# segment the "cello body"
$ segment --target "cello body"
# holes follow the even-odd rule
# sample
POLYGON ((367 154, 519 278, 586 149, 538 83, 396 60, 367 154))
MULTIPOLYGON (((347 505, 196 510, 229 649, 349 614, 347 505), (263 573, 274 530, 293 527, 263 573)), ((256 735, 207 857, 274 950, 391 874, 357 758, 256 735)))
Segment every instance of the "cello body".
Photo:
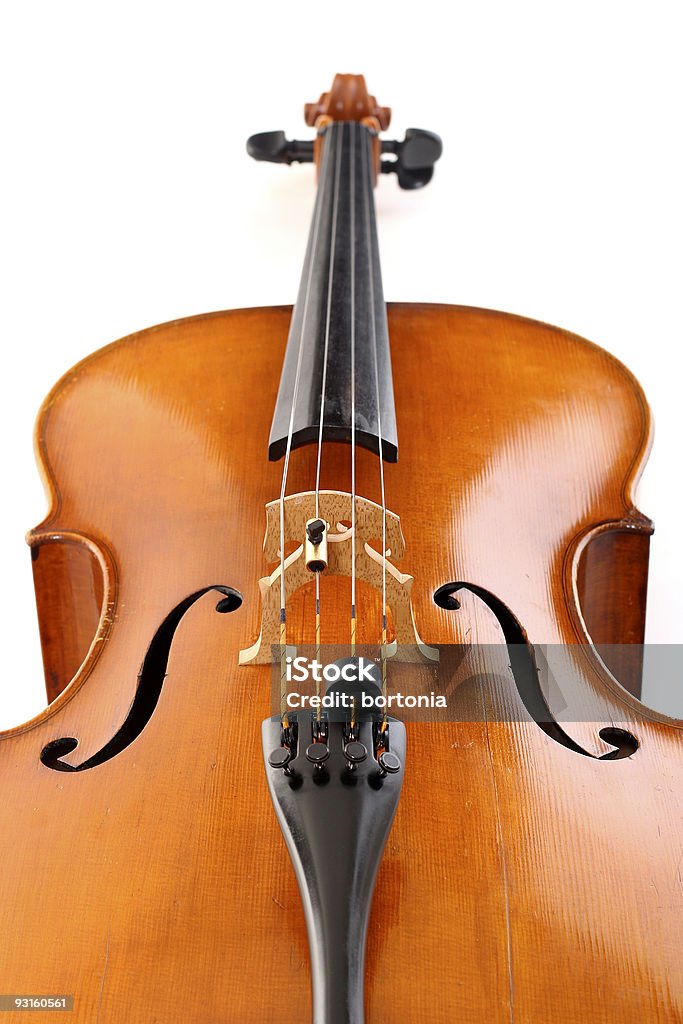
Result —
MULTIPOLYGON (((594 642, 642 642, 649 521, 634 507, 633 492, 650 444, 650 416, 638 384, 620 363, 599 348, 562 330, 515 316, 465 307, 399 304, 388 306, 401 458, 386 468, 387 505, 400 514, 406 549, 399 568, 413 577, 411 600, 420 636, 429 644, 477 644, 481 671, 465 699, 472 713, 444 721, 408 722, 405 782, 377 878, 367 937, 365 1003, 368 1024, 386 1019, 421 1024, 575 1021, 672 1024, 682 1016, 682 726, 641 705, 598 655, 594 642), (533 645, 560 645, 569 652, 585 711, 554 736, 528 713, 511 670, 488 677, 482 660, 505 640, 505 623, 485 595, 493 594, 533 645), (459 600, 435 601, 440 587, 457 583, 459 600), (611 758, 624 734, 638 745, 611 758)), ((310 972, 304 913, 264 778, 259 724, 271 714, 272 665, 238 662, 260 631, 264 508, 279 492, 279 468, 264 458, 291 310, 281 307, 231 311, 178 321, 135 334, 92 355, 63 378, 43 405, 35 437, 52 507, 30 536, 50 705, 37 718, 1 736, 3 990, 74 994, 74 1022, 283 1023, 311 1016, 310 972)), ((349 491, 348 448, 330 444, 323 467, 323 486, 349 491)), ((305 447, 291 453, 289 488, 301 492, 309 487, 316 452, 305 447)), ((357 471, 365 496, 378 501, 373 455, 360 450, 357 471)), ((290 627, 294 633, 310 613, 310 588, 291 606, 290 627)), ((327 623, 341 630, 341 579, 329 600, 327 623)), ((360 606, 376 611, 377 595, 368 587, 359 594, 360 606)))

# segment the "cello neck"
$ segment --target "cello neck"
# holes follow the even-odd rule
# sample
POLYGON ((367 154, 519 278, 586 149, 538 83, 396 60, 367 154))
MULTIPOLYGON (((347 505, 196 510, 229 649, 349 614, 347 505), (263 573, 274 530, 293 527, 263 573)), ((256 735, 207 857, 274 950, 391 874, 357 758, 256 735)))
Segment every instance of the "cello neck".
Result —
POLYGON ((279 459, 289 448, 329 440, 354 442, 379 454, 387 461, 397 461, 397 436, 387 320, 381 276, 374 199, 376 133, 365 124, 354 121, 331 121, 320 129, 319 183, 297 301, 293 312, 269 444, 269 459, 279 459))

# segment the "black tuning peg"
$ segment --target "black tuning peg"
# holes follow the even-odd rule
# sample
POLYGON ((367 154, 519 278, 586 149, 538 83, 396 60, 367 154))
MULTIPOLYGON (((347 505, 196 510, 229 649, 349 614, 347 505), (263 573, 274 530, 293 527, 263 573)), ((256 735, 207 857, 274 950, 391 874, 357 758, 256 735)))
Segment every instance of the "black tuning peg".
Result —
MULTIPOLYGON (((411 128, 407 130, 403 141, 381 140, 381 153, 391 155, 394 159, 382 159, 380 165, 382 173, 396 173, 399 186, 404 189, 415 189, 425 186, 432 178, 435 164, 442 154, 442 142, 439 136, 429 131, 411 128)), ((314 141, 300 141, 287 139, 283 130, 253 134, 247 141, 247 152, 255 160, 286 164, 312 162, 314 158, 314 141)))
POLYGON ((439 136, 430 131, 408 128, 403 142, 382 140, 381 148, 382 154, 392 154, 396 159, 380 161, 382 173, 397 173, 399 187, 405 189, 414 189, 422 187, 430 181, 433 175, 435 162, 439 159, 442 153, 442 142, 439 136))
POLYGON ((253 158, 259 161, 264 161, 290 164, 294 162, 313 162, 313 141, 300 141, 287 139, 283 131, 273 131, 252 135, 247 141, 247 152, 253 158))

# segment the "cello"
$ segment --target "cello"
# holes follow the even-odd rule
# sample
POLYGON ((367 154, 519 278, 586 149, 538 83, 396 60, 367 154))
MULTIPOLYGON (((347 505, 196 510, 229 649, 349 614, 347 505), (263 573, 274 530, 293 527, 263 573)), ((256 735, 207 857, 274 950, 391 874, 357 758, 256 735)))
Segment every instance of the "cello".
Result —
POLYGON ((76 1022, 263 1022, 313 1019, 315 1024, 495 1022, 675 1022, 682 1014, 681 725, 639 702, 649 523, 632 499, 652 439, 649 411, 636 379, 607 352, 566 331, 510 314, 458 306, 384 302, 373 196, 386 172, 406 191, 429 185, 442 145, 435 134, 412 128, 400 142, 386 139, 391 113, 370 95, 361 76, 340 75, 304 115, 315 136, 301 143, 271 131, 249 139, 250 156, 277 163, 314 162, 319 180, 296 305, 218 312, 153 327, 101 349, 65 375, 43 404, 35 437, 51 510, 29 536, 50 705, 30 722, 2 733, 3 951, 0 972, 9 1021, 30 1007, 48 1015, 67 1008, 76 1022))

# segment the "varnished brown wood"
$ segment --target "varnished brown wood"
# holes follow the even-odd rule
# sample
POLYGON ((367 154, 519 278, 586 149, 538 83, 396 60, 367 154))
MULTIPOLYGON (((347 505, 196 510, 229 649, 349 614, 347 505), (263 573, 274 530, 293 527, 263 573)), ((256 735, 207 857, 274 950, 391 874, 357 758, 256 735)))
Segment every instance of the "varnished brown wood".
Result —
POLYGON ((306 103, 304 111, 306 123, 314 127, 320 118, 325 116, 337 121, 362 121, 371 118, 377 121, 379 129, 385 130, 389 127, 391 116, 391 108, 379 106, 375 97, 369 94, 364 76, 351 74, 336 74, 330 91, 321 95, 317 103, 306 103))
POLYGON ((318 128, 318 134, 314 142, 314 160, 318 169, 320 165, 324 135, 320 132, 326 125, 335 121, 353 121, 360 122, 371 128, 376 135, 372 145, 375 183, 380 172, 381 145, 378 132, 388 129, 391 118, 391 108, 379 106, 375 97, 369 94, 364 76, 351 74, 336 74, 330 91, 321 95, 317 103, 306 103, 304 109, 306 124, 318 128))
POLYGON ((63 541, 36 543, 31 550, 35 592, 48 702, 54 700, 68 684, 84 660, 95 637, 102 612, 103 593, 101 568, 95 555, 82 543, 63 541))
POLYGON ((643 646, 645 639, 645 622, 650 536, 646 530, 622 530, 605 530, 597 534, 586 547, 578 565, 577 579, 579 600, 588 633, 608 666, 623 686, 636 696, 641 695, 643 664, 643 646))
MULTIPOLYGON (((0 739, 3 890, 3 990, 74 993, 73 1021, 284 1023, 310 1014, 308 955, 299 896, 263 778, 259 724, 271 711, 269 666, 238 666, 238 653, 258 635, 264 508, 279 492, 281 466, 266 461, 268 435, 290 310, 275 308, 220 313, 171 323, 128 338, 88 358, 55 388, 41 414, 38 449, 52 497, 52 510, 30 541, 86 538, 104 573, 103 618, 80 672, 42 715, 0 739), (127 716, 148 644, 167 613, 188 595, 214 583, 237 588, 245 599, 240 611, 218 616, 215 594, 202 597, 178 626, 159 703, 142 735, 110 761, 79 773, 57 773, 39 762, 42 748, 57 737, 76 736, 80 745, 64 759, 79 765, 108 741, 127 716)), ((464 695, 482 713, 466 721, 409 725, 405 786, 378 880, 368 943, 367 1020, 427 1024, 547 1024, 549 1020, 674 1024, 682 1015, 681 724, 649 711, 620 686, 591 650, 579 601, 579 563, 590 539, 606 528, 650 531, 631 496, 651 439, 648 410, 633 376, 602 350, 556 328, 500 313, 449 306, 399 305, 389 308, 401 460, 386 468, 387 505, 400 516, 407 549, 397 568, 415 577, 412 594, 417 625, 424 642, 501 641, 500 629, 483 602, 466 593, 457 612, 437 608, 431 596, 443 582, 466 579, 493 592, 509 607, 535 644, 569 643, 586 713, 565 729, 595 755, 610 749, 597 733, 604 723, 626 723, 641 744, 633 757, 615 762, 583 756, 555 742, 525 715, 511 678, 464 695)), ((337 579, 323 619, 327 642, 347 638, 346 581, 337 579)), ((322 487, 349 490, 349 448, 327 445, 323 454, 322 487)), ((315 450, 293 452, 288 492, 308 490, 314 480, 315 450)), ((380 497, 377 460, 358 451, 358 492, 375 501, 380 497)), ((358 615, 368 638, 377 637, 378 596, 365 592, 358 615)), ((310 639, 310 600, 303 597, 292 610, 291 632, 310 639)), ((93 607, 91 594, 83 600, 84 624, 93 607)))

